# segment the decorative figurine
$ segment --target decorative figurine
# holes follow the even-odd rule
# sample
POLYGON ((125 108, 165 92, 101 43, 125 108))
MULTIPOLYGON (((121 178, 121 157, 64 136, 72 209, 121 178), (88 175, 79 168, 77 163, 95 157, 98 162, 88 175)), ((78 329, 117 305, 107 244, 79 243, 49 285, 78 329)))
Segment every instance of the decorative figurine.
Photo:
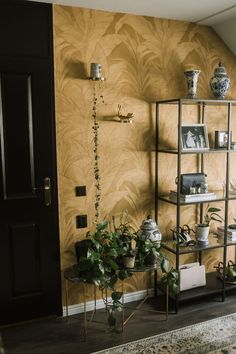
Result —
POLYGON ((214 75, 211 79, 210 84, 212 92, 216 99, 224 99, 227 92, 230 86, 230 80, 228 76, 227 75, 225 68, 221 62, 219 62, 219 66, 214 70, 214 75))
POLYGON ((134 114, 132 113, 128 113, 127 115, 123 115, 120 113, 121 109, 121 105, 119 103, 118 105, 118 112, 117 116, 113 117, 113 119, 119 122, 126 123, 131 123, 133 122, 134 114))
POLYGON ((202 72, 199 70, 186 70, 184 73, 187 79, 188 94, 187 98, 194 99, 198 98, 197 97, 197 85, 199 74, 202 72))

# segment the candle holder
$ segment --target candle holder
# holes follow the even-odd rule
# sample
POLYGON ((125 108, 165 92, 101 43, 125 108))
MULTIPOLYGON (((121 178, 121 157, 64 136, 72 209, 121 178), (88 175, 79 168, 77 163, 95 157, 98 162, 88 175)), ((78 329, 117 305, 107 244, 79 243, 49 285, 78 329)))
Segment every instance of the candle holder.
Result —
POLYGON ((90 68, 90 75, 88 79, 94 81, 104 81, 105 79, 102 75, 102 65, 99 63, 91 63, 90 68))

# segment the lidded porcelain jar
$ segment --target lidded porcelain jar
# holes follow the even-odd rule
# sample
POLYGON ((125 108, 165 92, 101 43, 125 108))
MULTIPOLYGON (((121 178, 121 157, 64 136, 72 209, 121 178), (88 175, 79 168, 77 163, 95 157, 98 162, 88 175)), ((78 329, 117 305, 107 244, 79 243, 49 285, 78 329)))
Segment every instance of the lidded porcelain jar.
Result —
POLYGON ((230 80, 228 76, 227 75, 225 68, 222 64, 221 62, 220 62, 218 67, 214 70, 214 75, 211 79, 210 84, 212 92, 216 99, 224 99, 227 92, 229 88, 230 84, 230 80))
POLYGON ((152 241, 160 243, 162 238, 162 236, 157 224, 149 215, 146 220, 143 221, 141 227, 140 225, 140 229, 137 234, 138 236, 139 237, 144 240, 149 239, 152 241))

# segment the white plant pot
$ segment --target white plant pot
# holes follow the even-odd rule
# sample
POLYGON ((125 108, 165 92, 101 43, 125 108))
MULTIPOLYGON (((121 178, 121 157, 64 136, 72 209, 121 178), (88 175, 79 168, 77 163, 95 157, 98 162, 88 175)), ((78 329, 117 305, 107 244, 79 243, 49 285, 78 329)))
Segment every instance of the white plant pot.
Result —
POLYGON ((208 245, 208 239, 210 227, 209 226, 205 226, 201 224, 197 224, 196 227, 196 240, 200 243, 204 245, 208 245))
POLYGON ((135 262, 135 257, 124 256, 123 259, 123 263, 126 269, 127 268, 134 268, 135 262))

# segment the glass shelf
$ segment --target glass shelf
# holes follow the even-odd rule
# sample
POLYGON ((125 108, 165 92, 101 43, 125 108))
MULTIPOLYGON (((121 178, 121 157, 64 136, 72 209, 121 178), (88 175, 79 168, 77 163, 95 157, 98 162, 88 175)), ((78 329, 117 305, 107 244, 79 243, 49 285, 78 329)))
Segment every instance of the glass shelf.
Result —
POLYGON ((231 103, 232 105, 236 105, 236 100, 225 100, 207 99, 196 99, 180 98, 176 98, 174 99, 159 101, 155 102, 158 104, 176 104, 180 103, 190 105, 200 105, 202 104, 207 105, 211 105, 216 106, 223 105, 223 106, 228 104, 231 103))
MULTIPOLYGON (((229 152, 232 153, 236 152, 236 150, 232 149, 226 149, 220 148, 222 149, 216 149, 212 148, 208 150, 197 150, 185 151, 181 151, 181 155, 198 154, 203 154, 220 153, 225 153, 229 152)), ((162 153, 173 154, 178 155, 178 151, 177 149, 173 149, 166 147, 161 147, 163 148, 158 148, 157 151, 158 153, 162 153)))
MULTIPOLYGON (((224 241, 224 239, 219 237, 215 234, 210 234, 209 237, 209 242, 207 246, 204 246, 197 243, 193 246, 181 246, 181 244, 179 244, 179 254, 185 254, 197 252, 201 251, 205 251, 211 249, 217 248, 221 248, 225 246, 224 241)), ((172 253, 176 254, 177 252, 177 245, 176 247, 177 242, 169 239, 170 240, 164 240, 161 244, 161 246, 165 249, 166 249, 172 253)), ((232 244, 233 246, 233 243, 229 243, 232 244)))
MULTIPOLYGON (((202 200, 192 201, 180 201, 180 206, 191 205, 203 203, 210 203, 220 201, 225 201, 226 199, 222 191, 217 191, 213 193, 217 194, 216 195, 216 198, 211 198, 202 200)), ((169 196, 171 195, 159 195, 157 199, 174 205, 177 205, 177 201, 175 201, 169 196)), ((230 194, 228 198, 229 202, 231 200, 236 200, 236 194, 230 194)))

